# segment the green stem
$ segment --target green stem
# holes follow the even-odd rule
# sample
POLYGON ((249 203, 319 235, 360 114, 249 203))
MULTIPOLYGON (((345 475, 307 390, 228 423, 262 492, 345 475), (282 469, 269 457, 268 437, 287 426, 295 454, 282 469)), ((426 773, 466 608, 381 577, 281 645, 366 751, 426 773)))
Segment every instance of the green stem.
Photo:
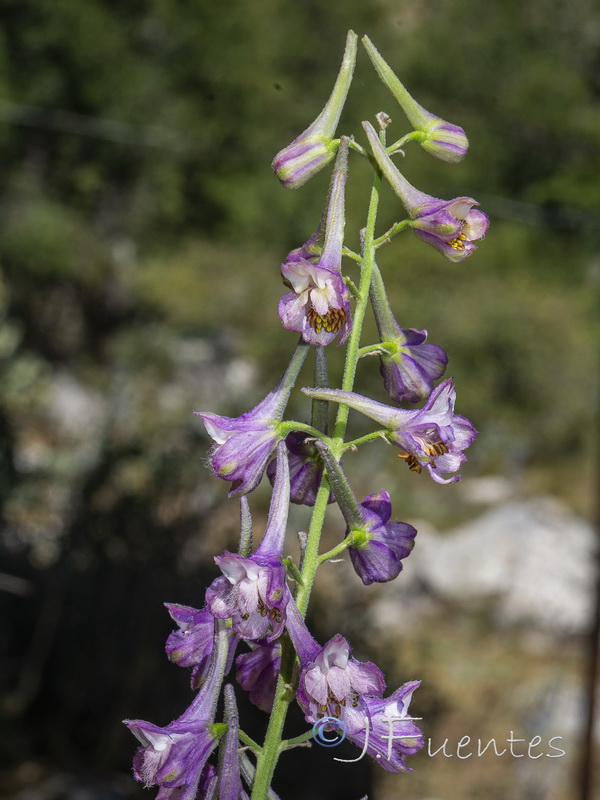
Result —
POLYGON ((300 746, 304 744, 309 741, 312 737, 312 730, 311 730, 301 735, 287 740, 283 740, 281 744, 282 750, 286 749, 290 749, 294 747, 300 746))
MULTIPOLYGON (((348 342, 342 386, 343 391, 352 391, 356 372, 360 339, 369 297, 369 291, 375 259, 374 232, 379 200, 379 190, 381 182, 381 175, 376 171, 371 194, 366 227, 364 231, 363 244, 363 258, 359 288, 359 297, 355 309, 352 329, 348 342)), ((339 450, 343 442, 349 413, 349 406, 339 405, 334 431, 334 438, 339 450)), ((339 457, 340 453, 335 453, 335 448, 333 453, 339 457)))
POLYGON ((335 547, 319 556, 319 564, 323 563, 328 560, 344 552, 352 545, 353 541, 353 535, 351 534, 335 547))
MULTIPOLYGON (((327 435, 329 423, 329 405, 328 401, 313 400, 311 408, 311 423, 313 427, 327 435)), ((312 385, 322 387, 329 387, 328 373, 325 347, 315 346, 314 381, 312 385)))
MULTIPOLYGON (((296 656, 291 642, 286 637, 282 644, 282 657, 280 674, 262 752, 258 757, 251 800, 265 800, 282 747, 282 733, 288 707, 293 698, 289 690, 296 656)), ((376 169, 369 205, 366 227, 363 238, 361 274, 352 328, 348 342, 342 387, 346 391, 352 391, 357 367, 360 340, 367 306, 369 301, 369 291, 375 258, 374 234, 379 198, 381 175, 376 169)), ((319 547, 330 491, 329 482, 325 473, 316 497, 307 538, 307 542, 303 557, 301 575, 302 583, 298 588, 296 603, 301 615, 305 616, 319 563, 319 547)), ((344 449, 344 439, 349 411, 349 407, 340 405, 338 409, 333 438, 331 442, 317 432, 317 438, 327 441, 334 455, 339 458, 344 449)), ((289 429, 306 430, 312 426, 298 426, 289 429)))
POLYGON ((394 224, 388 231, 373 241, 374 247, 378 248, 382 245, 390 241, 391 238, 406 228, 410 226, 411 220, 406 219, 394 224))
POLYGON ((295 431, 299 431, 308 433, 316 439, 321 439, 325 441, 330 440, 327 436, 319 430, 311 425, 291 420, 287 420, 278 424, 277 429, 277 434, 283 437, 287 436, 287 434, 295 431))
POLYGON ((386 434, 385 430, 381 429, 345 443, 344 446, 344 450, 353 449, 361 445, 379 438, 383 439, 387 442, 386 434))
POLYGON ((416 140, 418 141, 423 139, 424 135, 422 131, 414 131, 409 133, 402 137, 391 145, 385 148, 389 154, 393 154, 397 152, 406 143, 412 140, 416 140))
POLYGON ((371 304, 373 308, 377 326, 382 343, 394 339, 398 337, 398 325, 394 317, 387 295, 381 273, 375 263, 373 273, 373 278, 370 289, 371 304))
POLYGON ((306 358, 310 346, 300 338, 292 357, 281 380, 281 386, 283 390, 275 414, 275 418, 281 418, 286 407, 292 390, 306 358))
POLYGON ((242 743, 253 750, 257 755, 262 751, 262 747, 255 742, 250 736, 240 729, 238 732, 238 737, 242 743))

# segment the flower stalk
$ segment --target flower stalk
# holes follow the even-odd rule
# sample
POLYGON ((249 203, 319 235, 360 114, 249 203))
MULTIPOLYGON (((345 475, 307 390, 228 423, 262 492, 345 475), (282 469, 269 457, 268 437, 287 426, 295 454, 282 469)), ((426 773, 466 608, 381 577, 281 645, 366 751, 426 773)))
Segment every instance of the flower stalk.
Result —
POLYGON ((375 117, 380 131, 364 121, 368 150, 347 134, 334 138, 354 70, 357 36, 350 30, 340 71, 330 99, 313 124, 275 157, 272 166, 284 187, 297 188, 335 158, 325 206, 316 231, 300 246, 290 250, 280 269, 287 291, 277 304, 282 328, 300 333, 300 340, 280 381, 253 409, 235 418, 198 411, 213 444, 209 462, 214 476, 232 482, 229 496, 240 495, 240 538, 237 553, 224 551, 214 559, 222 574, 207 587, 201 609, 170 603, 166 606, 178 629, 167 638, 166 651, 173 663, 192 670, 191 686, 198 693, 185 713, 164 728, 137 719, 125 722, 142 743, 134 762, 135 778, 160 787, 159 800, 195 800, 199 797, 249 800, 280 800, 270 786, 281 753, 309 742, 311 731, 283 739, 288 707, 296 701, 311 726, 327 715, 339 720, 349 739, 389 772, 410 771, 405 759, 423 746, 423 736, 408 714, 409 703, 420 682, 413 679, 387 695, 384 675, 376 664, 355 660, 350 643, 338 632, 322 646, 312 635, 305 620, 318 568, 346 553, 363 585, 395 580, 412 550, 417 530, 392 516, 392 500, 385 488, 356 496, 340 463, 363 445, 383 439, 413 473, 427 472, 436 483, 453 484, 476 432, 470 421, 454 412, 456 392, 451 379, 434 386, 445 370, 448 356, 439 346, 426 343, 427 332, 400 326, 393 313, 375 253, 406 227, 455 263, 470 255, 487 230, 488 219, 467 196, 445 202, 421 192, 405 179, 389 157, 412 139, 437 157, 452 163, 467 152, 463 130, 429 113, 411 97, 367 37, 362 40, 378 74, 405 111, 414 129, 386 147, 386 130, 393 122, 383 111, 375 117), (344 245, 348 159, 354 150, 374 167, 365 226, 360 232, 360 255, 344 245), (241 728, 232 677, 225 688, 224 721, 216 719, 223 682, 235 663, 235 680, 256 707, 270 715, 263 743, 259 744, 241 728), (313 386, 301 390, 312 406, 299 421, 284 416, 309 348, 315 349, 313 386), (406 210, 407 218, 376 236, 381 180, 387 179, 406 210), (371 354, 378 356, 383 384, 394 404, 382 403, 354 391, 359 363, 372 370, 371 354), (255 547, 249 497, 265 472, 273 488, 266 525, 255 547), (312 508, 307 530, 296 531, 301 557, 295 559, 285 545, 291 503, 312 508), (328 505, 336 501, 343 519, 337 546, 321 553, 321 541, 328 505), (326 346, 346 345, 341 386, 330 389, 326 346), (351 408, 376 422, 378 429, 353 439, 346 436, 351 408), (380 342, 361 343, 368 306, 372 306, 380 342), (402 733, 389 748, 384 747, 390 713, 397 717, 402 733), (344 256, 359 270, 358 278, 342 274, 344 256), (335 403, 335 420, 330 431, 330 404, 335 403), (419 401, 420 408, 403 407, 419 401))

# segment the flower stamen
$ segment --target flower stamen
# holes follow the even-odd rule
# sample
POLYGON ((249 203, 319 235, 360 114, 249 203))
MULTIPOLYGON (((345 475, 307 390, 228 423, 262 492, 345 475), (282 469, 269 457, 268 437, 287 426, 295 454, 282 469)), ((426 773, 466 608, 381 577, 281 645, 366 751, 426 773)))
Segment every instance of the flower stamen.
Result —
MULTIPOLYGON (((455 250, 462 251, 465 249, 465 243, 467 240, 467 236, 462 232, 456 237, 447 243, 455 250)), ((458 220, 461 224, 461 232, 466 224, 466 220, 458 220)))
POLYGON ((342 308, 330 308, 324 316, 318 313, 312 305, 307 314, 307 320, 309 324, 315 331, 318 335, 324 328, 327 333, 336 333, 341 329, 347 318, 346 311, 342 308))
POLYGON ((422 471, 422 466, 414 454, 406 452, 402 452, 397 454, 399 458, 400 458, 406 461, 410 471, 416 471, 419 475, 422 471))

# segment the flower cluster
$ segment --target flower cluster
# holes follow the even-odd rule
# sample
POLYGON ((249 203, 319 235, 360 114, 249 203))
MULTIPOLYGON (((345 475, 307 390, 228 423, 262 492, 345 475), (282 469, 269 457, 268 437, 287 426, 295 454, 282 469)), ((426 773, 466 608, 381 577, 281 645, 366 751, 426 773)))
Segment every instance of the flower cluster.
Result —
POLYGON ((472 255, 488 228, 488 220, 471 197, 440 200, 412 187, 391 159, 410 140, 438 159, 451 164, 465 157, 469 143, 463 129, 425 110, 411 96, 366 36, 362 41, 378 75, 406 116, 413 129, 388 147, 385 133, 391 121, 383 112, 377 116, 379 131, 365 120, 365 146, 346 134, 334 139, 355 67, 357 36, 348 33, 342 65, 332 94, 315 121, 273 159, 273 170, 284 187, 296 189, 333 161, 329 191, 317 228, 304 244, 290 251, 279 268, 286 290, 277 307, 283 328, 300 334, 293 356, 278 384, 250 410, 235 417, 196 411, 213 445, 208 459, 213 475, 231 483, 229 496, 240 496, 241 530, 238 552, 224 551, 213 560, 220 573, 207 588, 199 608, 170 603, 166 607, 177 627, 165 643, 169 660, 191 671, 192 702, 178 718, 163 727, 141 720, 124 721, 141 745, 134 758, 134 776, 148 786, 158 786, 157 800, 233 800, 277 798, 270 784, 280 752, 310 739, 310 730, 282 745, 281 733, 287 707, 296 701, 309 726, 331 717, 343 726, 350 741, 387 771, 401 773, 410 770, 406 759, 421 748, 424 737, 407 709, 420 682, 414 679, 387 693, 385 677, 377 665, 353 658, 349 641, 339 632, 322 647, 309 631, 304 619, 318 567, 328 561, 333 569, 343 553, 365 586, 397 579, 419 536, 414 526, 394 518, 390 493, 376 487, 359 502, 348 480, 341 462, 364 443, 379 439, 397 447, 397 454, 413 473, 428 473, 437 484, 454 484, 477 432, 469 420, 455 412, 456 392, 452 378, 442 380, 449 360, 444 349, 427 341, 427 331, 401 326, 393 314, 375 252, 407 228, 453 263, 472 255), (346 195, 350 154, 364 158, 374 169, 374 184, 366 227, 361 232, 361 253, 354 252, 345 245, 346 195), (241 729, 233 684, 224 682, 234 666, 237 685, 259 709, 274 716, 261 747, 241 729), (378 355, 383 387, 391 401, 386 404, 354 391, 355 374, 363 357, 378 355), (375 236, 379 183, 388 180, 407 215, 379 237, 375 236), (310 422, 285 419, 286 410, 310 349, 315 357, 314 385, 303 388, 297 399, 310 403, 310 422), (273 487, 264 533, 255 545, 248 497, 266 474, 273 487), (307 533, 299 532, 299 560, 285 554, 290 502, 312 509, 307 533), (342 388, 329 388, 325 351, 331 343, 346 344, 342 388), (329 505, 335 502, 340 542, 328 552, 320 553, 320 537, 329 505), (345 438, 351 409, 377 423, 377 429, 355 440, 345 438), (379 341, 360 347, 362 327, 369 305, 373 311, 379 341), (356 282, 342 272, 344 256, 360 270, 356 282), (216 718, 224 694, 222 722, 216 718), (337 413, 330 431, 330 411, 337 413))

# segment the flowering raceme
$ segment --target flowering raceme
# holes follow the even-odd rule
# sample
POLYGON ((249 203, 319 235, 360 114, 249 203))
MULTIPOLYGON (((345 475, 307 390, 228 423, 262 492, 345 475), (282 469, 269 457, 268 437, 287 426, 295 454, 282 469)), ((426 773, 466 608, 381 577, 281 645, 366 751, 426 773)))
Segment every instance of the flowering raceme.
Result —
MULTIPOLYGON (((400 326, 392 310, 378 264, 379 250, 407 227, 453 262, 472 254, 487 231, 488 220, 469 196, 443 201, 419 191, 404 178, 389 157, 411 140, 450 165, 467 155, 468 141, 463 129, 426 111, 407 91, 367 37, 362 40, 378 75, 405 113, 414 130, 385 146, 387 131, 394 121, 383 111, 376 115, 379 133, 366 121, 367 148, 349 133, 334 137, 354 72, 357 36, 350 30, 339 75, 326 106, 309 127, 274 158, 272 167, 284 187, 297 188, 334 160, 328 193, 317 229, 302 246, 291 249, 280 269, 286 289, 277 306, 283 328, 296 333, 297 345, 281 380, 255 407, 235 418, 204 411, 197 413, 211 439, 210 466, 214 476, 231 482, 229 496, 240 495, 240 544, 213 558, 220 573, 206 589, 200 608, 174 603, 165 604, 177 627, 166 640, 166 654, 176 665, 190 669, 194 698, 181 716, 163 727, 141 720, 124 721, 141 743, 133 761, 135 778, 159 789, 155 800, 279 800, 270 785, 279 758, 310 740, 332 746, 315 731, 337 729, 387 772, 400 773, 410 770, 406 759, 422 747, 423 737, 408 709, 419 681, 409 681, 384 698, 386 680, 376 663, 354 659, 349 641, 339 632, 322 646, 313 636, 305 620, 319 567, 326 566, 329 592, 345 591, 348 561, 364 586, 387 583, 410 571, 416 528, 393 517, 391 496, 385 489, 366 488, 374 476, 362 469, 363 491, 357 496, 345 472, 346 458, 369 442, 393 444, 412 472, 427 470, 436 483, 452 484, 477 433, 470 421, 454 412, 456 394, 452 379, 442 380, 449 358, 441 347, 427 341, 427 331, 400 326), (348 200, 349 158, 364 158, 364 166, 374 172, 365 225, 345 241, 346 215, 362 205, 348 200), (382 174, 390 183, 409 214, 384 233, 377 232, 382 174), (246 692, 250 702, 271 716, 260 744, 241 728, 235 691, 246 692), (358 369, 372 369, 371 354, 379 358, 381 378, 393 404, 382 403, 354 391, 358 369), (266 472, 272 487, 266 523, 253 528, 249 496, 266 472), (287 417, 292 393, 310 349, 314 356, 313 387, 296 394, 305 407, 298 421, 287 417), (321 540, 328 504, 335 501, 344 521, 338 541, 325 551, 321 540), (350 409, 377 421, 380 428, 355 438, 349 435, 350 409), (308 725, 282 739, 290 703, 297 702, 308 725), (369 304, 379 332, 375 343, 362 341, 369 304), (286 544, 287 524, 293 523, 297 537, 286 544), (338 358, 344 352, 344 362, 329 370, 328 358, 338 358), (341 388, 330 388, 330 375, 341 375, 341 388), (348 259, 349 274, 342 274, 342 258, 348 259), (260 526, 265 535, 255 543, 254 535, 260 526), (335 341, 345 349, 326 348, 335 341), (237 687, 228 676, 234 668, 237 687), (419 402, 420 408, 398 407, 419 402)), ((297 756, 305 759, 306 786, 299 787, 302 795, 311 796, 310 761, 315 749, 303 748, 297 756)), ((423 305, 405 300, 407 310, 423 305)))

